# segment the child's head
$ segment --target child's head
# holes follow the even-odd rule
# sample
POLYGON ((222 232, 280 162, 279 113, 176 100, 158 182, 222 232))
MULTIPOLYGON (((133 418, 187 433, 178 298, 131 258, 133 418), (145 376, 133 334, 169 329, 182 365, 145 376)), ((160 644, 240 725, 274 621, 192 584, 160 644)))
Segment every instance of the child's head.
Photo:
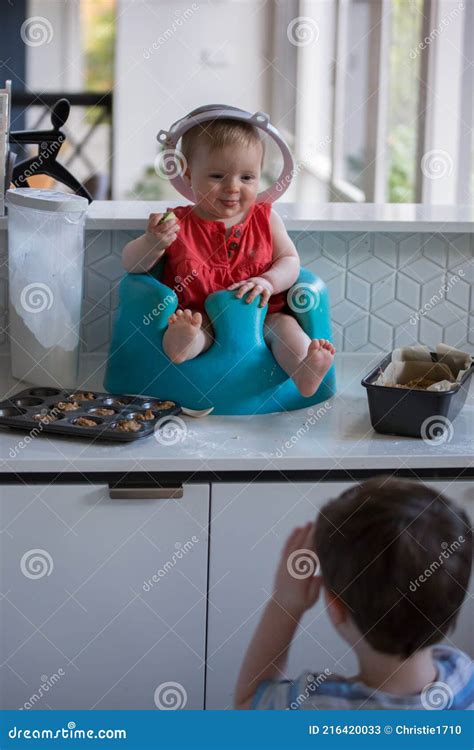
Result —
POLYGON ((357 633, 376 651, 405 657, 442 639, 453 627, 466 592, 472 563, 471 529, 466 513, 435 490, 419 482, 380 476, 349 489, 323 507, 316 521, 315 548, 320 562, 330 617, 342 636, 354 646, 357 641, 357 633))
POLYGON ((213 121, 205 122, 190 129, 182 137, 181 150, 187 162, 187 169, 184 177, 193 190, 198 205, 211 216, 217 219, 231 218, 244 212, 254 203, 257 196, 264 153, 264 145, 257 128, 247 122, 230 119, 220 119, 213 121))

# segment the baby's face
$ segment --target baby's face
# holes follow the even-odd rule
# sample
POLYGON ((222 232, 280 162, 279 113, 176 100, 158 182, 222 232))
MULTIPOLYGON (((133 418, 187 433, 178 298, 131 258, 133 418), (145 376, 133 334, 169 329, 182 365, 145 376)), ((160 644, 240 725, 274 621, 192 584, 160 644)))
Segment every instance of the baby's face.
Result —
POLYGON ((249 146, 235 145, 212 151, 206 145, 196 149, 186 174, 187 179, 193 190, 198 207, 207 214, 210 220, 221 220, 233 218, 248 210, 255 201, 258 193, 262 156, 262 146, 258 144, 250 144, 249 146))

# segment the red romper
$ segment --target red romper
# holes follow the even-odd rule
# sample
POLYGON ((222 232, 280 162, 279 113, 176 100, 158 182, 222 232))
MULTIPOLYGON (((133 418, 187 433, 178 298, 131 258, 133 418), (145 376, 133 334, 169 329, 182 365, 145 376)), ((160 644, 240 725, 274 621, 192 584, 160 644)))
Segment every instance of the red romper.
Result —
MULTIPOLYGON (((180 307, 204 312, 204 302, 211 293, 227 288, 235 282, 260 275, 271 267, 273 260, 272 235, 270 221, 271 203, 255 203, 250 209, 244 221, 233 226, 229 237, 225 238, 225 226, 223 222, 201 219, 192 210, 192 205, 170 209, 176 216, 180 224, 180 230, 176 240, 167 248, 162 282, 176 291, 180 307)), ((286 292, 282 292, 269 298, 268 313, 274 313, 283 310, 286 306, 286 292)))

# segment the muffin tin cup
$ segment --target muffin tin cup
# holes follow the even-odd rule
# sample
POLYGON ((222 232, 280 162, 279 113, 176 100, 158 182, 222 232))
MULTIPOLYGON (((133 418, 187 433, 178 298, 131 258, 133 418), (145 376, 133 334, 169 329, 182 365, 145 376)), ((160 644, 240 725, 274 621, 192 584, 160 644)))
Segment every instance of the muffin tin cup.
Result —
MULTIPOLYGON (((469 390, 470 378, 474 370, 474 365, 467 370, 459 383, 453 390, 441 392, 418 389, 408 389, 395 387, 375 385, 380 370, 384 371, 391 361, 392 355, 388 354, 361 382, 362 386, 366 388, 371 422, 373 429, 380 433, 420 438, 429 439, 430 426, 437 418, 441 425, 445 419, 452 423, 464 405, 469 390)), ((437 363, 437 353, 431 352, 432 361, 437 363)))
POLYGON ((160 408, 160 399, 140 396, 116 395, 107 393, 79 390, 32 387, 19 392, 7 400, 0 402, 0 425, 18 429, 28 432, 35 430, 37 435, 41 433, 80 437, 92 440, 103 440, 121 442, 130 442, 147 437, 154 433, 156 423, 164 416, 176 415, 182 412, 180 405, 174 402, 166 408, 160 408), (117 422, 132 418, 138 414, 144 413, 150 409, 153 413, 153 419, 140 421, 141 429, 135 432, 123 432, 113 428, 117 422), (62 410, 57 408, 56 403, 76 401, 80 408, 75 410, 62 410), (44 422, 34 419, 34 415, 42 414, 47 415, 52 412, 58 415, 58 419, 51 422, 44 422), (80 418, 85 418, 96 422, 97 427, 81 426, 75 423, 80 418), (100 415, 93 412, 100 408, 112 409, 113 413, 109 415, 100 415), (94 398, 82 399, 76 396, 93 393, 94 398))

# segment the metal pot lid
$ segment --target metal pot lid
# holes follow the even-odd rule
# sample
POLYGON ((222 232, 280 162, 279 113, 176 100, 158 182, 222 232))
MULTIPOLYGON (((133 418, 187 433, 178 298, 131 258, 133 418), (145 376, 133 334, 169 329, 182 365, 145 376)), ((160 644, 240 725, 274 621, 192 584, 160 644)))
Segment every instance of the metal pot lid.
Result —
POLYGON ((265 132, 279 146, 283 159, 283 166, 279 176, 272 186, 258 194, 256 202, 274 202, 283 195, 290 185, 294 172, 294 163, 289 147, 277 129, 270 122, 269 115, 263 112, 252 113, 229 105, 209 104, 194 110, 184 117, 175 122, 168 131, 160 130, 157 135, 157 139, 167 152, 167 161, 170 166, 168 177, 171 183, 179 193, 194 203, 195 198, 191 187, 186 184, 180 169, 176 170, 172 162, 175 161, 179 162, 179 151, 177 151, 177 143, 186 131, 204 121, 219 119, 237 119, 251 124, 265 132), (172 156, 177 152, 175 160, 172 156))

